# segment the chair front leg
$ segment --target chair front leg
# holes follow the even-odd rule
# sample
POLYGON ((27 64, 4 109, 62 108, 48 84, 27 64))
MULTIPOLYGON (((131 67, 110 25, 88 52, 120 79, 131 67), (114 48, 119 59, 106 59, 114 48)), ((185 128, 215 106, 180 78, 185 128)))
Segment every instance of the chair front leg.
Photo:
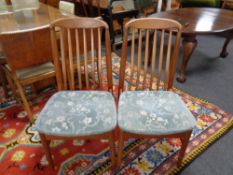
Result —
POLYGON ((117 167, 120 168, 122 159, 123 157, 123 153, 124 139, 124 133, 121 129, 120 132, 120 136, 118 144, 118 152, 117 157, 118 155, 117 160, 117 167))
POLYGON ((51 168, 54 169, 54 166, 52 158, 50 149, 49 145, 50 141, 46 140, 46 138, 45 134, 39 133, 41 141, 42 144, 45 150, 46 158, 48 161, 51 168))
POLYGON ((114 131, 112 131, 111 133, 110 131, 109 137, 109 141, 110 153, 110 157, 112 165, 112 166, 114 169, 116 165, 115 156, 115 138, 114 131))
POLYGON ((192 132, 192 130, 190 131, 186 131, 188 132, 182 133, 184 134, 180 137, 182 144, 179 155, 177 163, 177 167, 181 166, 183 158, 185 154, 186 149, 189 142, 190 137, 192 132))
POLYGON ((20 100, 19 100, 16 92, 16 88, 14 82, 13 81, 7 73, 4 74, 6 74, 6 78, 11 90, 13 95, 17 102, 20 102, 20 100))
POLYGON ((19 91, 19 93, 21 97, 24 107, 28 115, 30 122, 33 123, 33 114, 30 108, 29 104, 27 100, 23 89, 21 85, 18 80, 14 80, 16 81, 16 85, 19 91))

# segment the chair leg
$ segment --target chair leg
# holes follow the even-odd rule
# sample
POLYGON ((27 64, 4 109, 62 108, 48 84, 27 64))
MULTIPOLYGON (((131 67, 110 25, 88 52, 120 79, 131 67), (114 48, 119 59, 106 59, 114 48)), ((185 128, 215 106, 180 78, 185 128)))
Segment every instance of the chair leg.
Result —
POLYGON ((1 66, 0 64, 0 81, 2 85, 5 97, 8 98, 8 93, 7 84, 6 75, 2 67, 1 66))
POLYGON ((6 74, 6 77, 11 90, 13 95, 18 102, 18 100, 15 86, 12 79, 9 77, 10 76, 6 74))
POLYGON ((109 138, 109 142, 110 152, 110 156, 113 169, 114 167, 115 169, 116 164, 115 157, 115 141, 114 137, 115 139, 114 132, 113 130, 111 133, 110 131, 109 138))
POLYGON ((19 93, 21 97, 23 104, 28 115, 29 119, 32 124, 33 121, 33 115, 28 102, 25 95, 22 87, 18 81, 17 79, 16 81, 16 85, 19 91, 19 93))
POLYGON ((180 137, 182 144, 179 155, 177 163, 177 167, 181 166, 183 158, 185 154, 186 149, 189 142, 189 141, 192 131, 188 131, 184 133, 183 136, 180 137))
POLYGON ((49 141, 47 139, 46 141, 46 136, 43 134, 39 133, 41 140, 41 142, 45 150, 46 157, 48 161, 51 168, 54 169, 54 166, 52 158, 50 149, 49 145, 49 141))
POLYGON ((120 136, 118 144, 118 152, 117 156, 118 154, 117 161, 117 167, 120 168, 122 159, 123 157, 123 152, 124 138, 124 133, 121 129, 120 132, 120 136))

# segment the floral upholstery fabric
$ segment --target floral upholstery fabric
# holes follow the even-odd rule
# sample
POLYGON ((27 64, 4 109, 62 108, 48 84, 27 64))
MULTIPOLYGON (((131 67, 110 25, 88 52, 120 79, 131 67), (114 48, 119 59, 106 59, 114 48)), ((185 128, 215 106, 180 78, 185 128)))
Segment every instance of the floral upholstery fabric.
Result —
POLYGON ((172 92, 164 91, 126 91, 120 96, 118 112, 118 123, 120 128, 124 131, 133 133, 153 135, 156 134, 168 134, 177 133, 188 130, 192 129, 195 124, 195 120, 193 116, 184 103, 178 95, 172 92))
POLYGON ((39 132, 44 133, 49 135, 60 136, 84 136, 96 134, 99 134, 113 130, 115 127, 117 122, 115 102, 113 97, 110 92, 98 91, 62 91, 53 95, 49 100, 39 115, 36 121, 36 127, 39 132))

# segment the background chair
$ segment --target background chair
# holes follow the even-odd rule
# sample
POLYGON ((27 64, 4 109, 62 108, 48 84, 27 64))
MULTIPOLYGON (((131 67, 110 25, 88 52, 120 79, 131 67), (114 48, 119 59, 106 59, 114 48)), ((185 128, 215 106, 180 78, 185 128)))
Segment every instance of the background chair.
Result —
POLYGON ((53 163, 48 142, 53 139, 71 139, 75 138, 82 139, 108 139, 110 147, 110 155, 113 166, 115 164, 114 149, 114 135, 113 131, 116 126, 116 112, 115 103, 112 94, 112 87, 111 54, 109 32, 107 24, 101 20, 89 18, 73 18, 56 21, 52 25, 53 49, 54 61, 58 71, 56 73, 58 80, 58 87, 67 91, 60 91, 51 97, 38 117, 36 123, 36 127, 40 134, 41 140, 46 152, 47 159, 53 168, 53 163), (60 49, 58 49, 55 27, 60 29, 60 49), (88 53, 88 37, 90 37, 91 50, 88 53), (90 90, 88 91, 69 91, 67 90, 84 89, 85 88, 90 90), (105 43, 102 43, 102 32, 105 37, 105 43), (90 89, 96 89, 97 86, 100 91, 91 91, 90 89), (91 63, 88 65, 88 57, 91 57, 91 63), (72 41, 73 37, 75 40, 75 47, 72 41), (105 87, 110 92, 105 92, 105 87), (81 64, 82 60, 85 64, 81 64))
POLYGON ((181 32, 181 24, 172 20, 150 18, 131 20, 126 24, 122 49, 122 54, 120 71, 119 94, 120 96, 118 110, 118 124, 120 128, 120 135, 118 155, 118 166, 121 163, 124 140, 131 137, 138 138, 151 138, 155 137, 160 138, 173 137, 177 137, 181 139, 182 145, 177 165, 181 165, 182 160, 192 131, 192 128, 195 124, 195 120, 191 113, 187 108, 179 96, 169 90, 172 88, 178 55, 181 32), (132 43, 128 42, 128 32, 132 30, 132 43), (127 56, 130 51, 130 64, 126 63, 127 56), (126 89, 130 91, 124 92, 124 82, 126 81, 128 85, 126 89), (151 68, 148 68, 148 60, 151 59, 151 68), (160 90, 158 91, 142 91, 144 90, 160 90), (172 45, 173 37, 175 38, 173 47, 172 45), (131 68, 126 70, 126 64, 131 68), (144 33, 145 40, 141 40, 144 33), (138 39, 135 38, 137 32, 138 39), (131 48, 127 45, 131 43, 131 48))
POLYGON ((69 13, 74 14, 75 10, 75 6, 74 3, 70 2, 63 1, 59 1, 59 9, 69 13))
MULTIPOLYGON (((127 9, 120 11, 114 11, 114 8, 112 3, 119 1, 120 0, 110 0, 112 1, 104 0, 101 1, 97 0, 79 0, 75 1, 75 13, 77 16, 92 17, 102 16, 103 20, 107 22, 109 26, 110 36, 112 46, 113 50, 118 45, 122 43, 122 36, 121 39, 116 39, 116 35, 115 31, 119 29, 123 29, 124 21, 125 18, 136 18, 138 14, 138 10, 136 9, 127 9), (115 20, 118 24, 119 22, 120 27, 118 27, 114 28, 114 22, 115 20)), ((132 0, 124 0, 129 2, 126 3, 128 8, 130 5, 132 0)))
POLYGON ((52 62, 52 52, 51 47, 50 32, 48 27, 44 27, 46 28, 32 30, 19 33, 11 33, 1 34, 0 36, 1 44, 2 42, 3 51, 6 56, 7 65, 3 67, 5 71, 12 89, 15 89, 13 85, 16 84, 18 90, 22 100, 25 109, 31 122, 33 121, 33 114, 31 110, 24 91, 23 87, 26 85, 32 84, 39 81, 55 77, 55 71, 54 66, 52 62))

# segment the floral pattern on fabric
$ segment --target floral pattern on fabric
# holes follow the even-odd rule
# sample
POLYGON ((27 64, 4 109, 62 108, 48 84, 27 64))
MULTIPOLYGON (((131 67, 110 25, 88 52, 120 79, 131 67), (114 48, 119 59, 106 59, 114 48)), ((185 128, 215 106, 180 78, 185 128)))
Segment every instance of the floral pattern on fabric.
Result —
POLYGON ((151 134, 163 134, 176 133, 192 129, 195 125, 195 120, 193 116, 184 103, 178 95, 172 92, 164 91, 125 91, 121 96, 119 102, 119 110, 118 121, 119 125, 122 130, 134 133, 151 134))
POLYGON ((63 91, 57 93, 51 97, 39 115, 36 123, 36 127, 39 132, 53 135, 64 136, 71 136, 84 135, 99 134, 110 131, 114 129, 116 125, 116 113, 115 102, 112 95, 108 92, 98 91, 63 91))

